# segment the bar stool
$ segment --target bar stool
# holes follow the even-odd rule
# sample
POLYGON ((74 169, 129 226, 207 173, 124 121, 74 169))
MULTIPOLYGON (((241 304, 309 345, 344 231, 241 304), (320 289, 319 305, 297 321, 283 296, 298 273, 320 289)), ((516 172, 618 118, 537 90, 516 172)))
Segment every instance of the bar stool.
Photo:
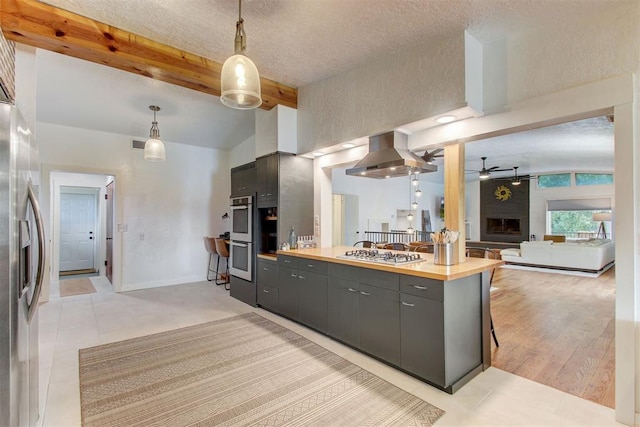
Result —
POLYGON ((228 286, 230 277, 229 274, 229 252, 226 244, 224 240, 220 238, 215 238, 215 247, 218 254, 219 258, 224 258, 226 261, 226 266, 225 273, 221 275, 223 279, 222 283, 216 280, 216 284, 218 285, 225 284, 225 291, 230 289, 228 286))
MULTIPOLYGON (((471 257, 493 259, 498 259, 498 255, 495 252, 488 248, 474 247, 466 247, 466 256, 471 257)), ((491 314, 490 315, 490 330, 496 347, 499 347, 499 343, 496 334, 491 314)), ((495 269, 492 269, 489 281, 491 286, 494 277, 495 269)))
POLYGON ((210 254, 209 259, 207 273, 207 281, 212 281, 215 279, 217 283, 218 276, 219 258, 218 253, 215 246, 215 238, 211 237, 203 237, 204 244, 206 251, 210 254), (214 256, 216 256, 216 270, 211 269, 211 264, 214 256), (215 275, 214 278, 210 278, 210 273, 214 271, 215 275))

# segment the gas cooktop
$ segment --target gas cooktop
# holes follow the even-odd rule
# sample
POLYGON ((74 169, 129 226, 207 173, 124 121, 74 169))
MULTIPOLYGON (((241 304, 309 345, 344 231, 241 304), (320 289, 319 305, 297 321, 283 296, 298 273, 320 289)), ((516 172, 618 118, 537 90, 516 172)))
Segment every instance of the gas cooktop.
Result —
POLYGON ((399 253, 394 253, 387 251, 379 251, 374 249, 370 250, 366 249, 353 249, 355 250, 346 251, 344 255, 337 255, 337 258, 354 260, 357 261, 371 262, 394 265, 402 265, 421 262, 426 260, 421 257, 420 253, 413 252, 399 253))

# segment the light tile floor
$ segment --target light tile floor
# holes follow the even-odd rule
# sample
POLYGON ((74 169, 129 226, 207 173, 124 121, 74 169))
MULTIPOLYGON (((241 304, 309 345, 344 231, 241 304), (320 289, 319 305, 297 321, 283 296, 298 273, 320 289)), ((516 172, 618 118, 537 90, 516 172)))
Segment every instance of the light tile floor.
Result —
POLYGON ((253 308, 230 297, 228 292, 208 282, 195 283, 115 294, 104 277, 91 277, 98 293, 61 298, 53 297, 39 309, 40 340, 41 426, 56 426, 67 427, 80 425, 79 381, 78 376, 78 349, 214 320, 252 311, 291 329, 394 384, 445 410, 447 414, 436 423, 440 426, 622 426, 615 422, 613 410, 494 368, 485 371, 453 395, 449 395, 311 330, 261 309, 253 308))

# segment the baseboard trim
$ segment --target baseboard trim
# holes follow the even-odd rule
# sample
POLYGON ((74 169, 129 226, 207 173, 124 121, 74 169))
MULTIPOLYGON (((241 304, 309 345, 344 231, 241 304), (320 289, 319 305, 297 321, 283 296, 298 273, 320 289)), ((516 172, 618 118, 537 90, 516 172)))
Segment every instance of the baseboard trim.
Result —
POLYGON ((557 274, 571 275, 585 277, 597 278, 615 265, 615 262, 611 262, 599 270, 583 270, 566 268, 525 264, 508 262, 501 268, 543 272, 557 274))

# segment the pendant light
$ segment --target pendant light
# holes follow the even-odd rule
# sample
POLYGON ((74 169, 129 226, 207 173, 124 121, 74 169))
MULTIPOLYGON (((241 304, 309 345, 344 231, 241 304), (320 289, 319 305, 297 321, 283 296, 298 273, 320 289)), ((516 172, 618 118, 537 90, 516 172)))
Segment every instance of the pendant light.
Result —
POLYGON ((409 201, 411 204, 411 208, 407 216, 407 220, 409 221, 409 226, 406 231, 407 234, 414 234, 415 230, 412 226, 413 221, 414 217, 413 210, 415 210, 413 206, 416 204, 414 199, 414 203, 411 203, 412 196, 413 190, 414 180, 412 179, 412 175, 413 171, 411 169, 408 174, 409 178, 409 201))
POLYGON ((144 160, 155 162, 165 161, 165 149, 164 145, 160 139, 160 134, 156 119, 156 112, 160 111, 160 107, 153 105, 148 107, 154 112, 154 116, 151 129, 150 130, 150 138, 146 141, 144 149, 144 160))
POLYGON ((223 65, 221 73, 221 102, 225 105, 231 108, 243 110, 257 108, 262 104, 260 80, 259 74, 256 65, 245 55, 246 45, 246 35, 243 27, 244 21, 241 16, 241 0, 239 0, 239 19, 236 25, 236 31, 234 55, 227 59, 223 65))

